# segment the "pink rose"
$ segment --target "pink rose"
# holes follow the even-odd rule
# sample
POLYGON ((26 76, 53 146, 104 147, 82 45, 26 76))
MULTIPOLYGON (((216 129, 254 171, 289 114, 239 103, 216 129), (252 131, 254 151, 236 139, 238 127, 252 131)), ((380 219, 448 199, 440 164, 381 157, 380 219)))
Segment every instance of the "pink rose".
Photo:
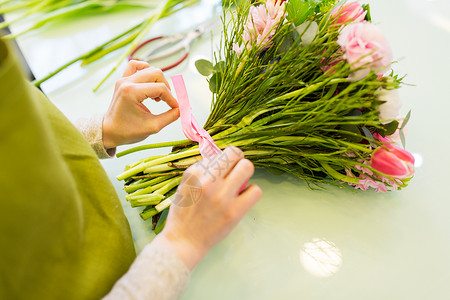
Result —
POLYGON ((371 166, 376 170, 387 176, 392 177, 396 179, 404 179, 409 178, 413 176, 415 171, 414 166, 415 159, 409 152, 391 144, 386 144, 382 147, 378 147, 372 154, 371 161, 371 166))
POLYGON ((353 23, 346 26, 342 30, 337 41, 344 53, 344 57, 351 65, 351 69, 359 69, 354 73, 352 74, 351 79, 358 80, 363 78, 373 71, 378 75, 383 75, 389 67, 392 61, 392 53, 387 40, 381 31, 372 23, 364 22, 362 23, 353 23))
POLYGON ((352 21, 357 22, 361 22, 364 20, 367 13, 358 2, 352 2, 350 3, 346 3, 336 8, 331 12, 331 16, 334 20, 333 23, 336 24, 344 24, 352 21))

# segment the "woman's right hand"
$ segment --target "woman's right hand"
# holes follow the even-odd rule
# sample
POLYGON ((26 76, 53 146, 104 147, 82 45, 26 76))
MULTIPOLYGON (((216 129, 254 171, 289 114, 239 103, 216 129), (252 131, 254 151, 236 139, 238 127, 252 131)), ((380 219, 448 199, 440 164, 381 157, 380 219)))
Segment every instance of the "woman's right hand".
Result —
POLYGON ((156 133, 169 124, 178 119, 179 115, 178 103, 171 93, 169 84, 164 76, 163 72, 159 69, 151 67, 145 62, 132 60, 129 63, 122 78, 117 81, 114 93, 113 98, 107 111, 103 118, 102 128, 103 132, 103 144, 106 149, 114 148, 120 145, 135 143, 143 140, 152 134, 156 133), (156 115, 151 112, 143 102, 149 98, 158 101, 162 100, 171 108, 162 114, 156 115))
POLYGON ((245 159, 242 151, 235 147, 228 147, 223 153, 201 161, 187 169, 170 209, 167 221, 164 230, 152 241, 170 250, 183 260, 187 267, 192 270, 201 260, 211 248, 225 238, 254 204, 262 197, 262 190, 257 185, 251 185, 239 194, 241 187, 254 174, 254 166, 249 160, 245 159))

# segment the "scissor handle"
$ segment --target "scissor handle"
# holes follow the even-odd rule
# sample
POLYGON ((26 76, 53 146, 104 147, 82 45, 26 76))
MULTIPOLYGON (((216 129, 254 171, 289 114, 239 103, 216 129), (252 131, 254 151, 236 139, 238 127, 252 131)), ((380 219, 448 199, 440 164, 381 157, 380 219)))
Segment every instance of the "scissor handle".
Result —
POLYGON ((190 52, 185 52, 185 54, 178 60, 172 64, 165 67, 161 68, 161 71, 166 71, 173 68, 177 66, 181 63, 188 57, 189 53, 190 52))
MULTIPOLYGON (((162 72, 173 68, 177 66, 181 63, 188 57, 189 53, 189 44, 183 47, 185 48, 185 52, 183 56, 179 59, 173 63, 167 66, 161 68, 162 72)), ((133 57, 136 53, 136 52, 144 46, 154 41, 165 38, 163 37, 165 36, 160 36, 153 38, 143 42, 140 44, 129 54, 128 59, 129 61, 137 58, 133 58, 133 57)))
POLYGON ((143 42, 143 43, 140 44, 129 54, 128 59, 129 61, 135 59, 133 57, 139 49, 140 49, 144 46, 152 42, 163 38, 163 36, 160 36, 153 38, 143 42))

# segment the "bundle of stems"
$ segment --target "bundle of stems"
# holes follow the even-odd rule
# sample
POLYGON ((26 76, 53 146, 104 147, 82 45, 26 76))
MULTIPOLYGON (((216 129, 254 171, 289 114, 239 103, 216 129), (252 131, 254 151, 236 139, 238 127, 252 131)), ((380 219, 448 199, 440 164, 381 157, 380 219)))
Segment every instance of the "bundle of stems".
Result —
MULTIPOLYGON (((236 13, 231 13, 231 20, 223 19, 223 37, 219 51, 215 54, 214 75, 208 80, 213 91, 212 110, 204 126, 221 150, 231 145, 239 147, 254 165, 276 174, 289 173, 307 182, 311 188, 322 188, 325 183, 345 187, 341 182, 358 183, 357 178, 347 176, 345 168, 358 175, 362 166, 377 174, 377 170, 363 163, 379 143, 369 132, 385 132, 389 129, 379 121, 378 108, 382 102, 378 99, 376 91, 380 89, 392 90, 399 87, 400 80, 395 76, 379 78, 374 72, 358 81, 349 81, 349 76, 358 71, 344 61, 338 62, 332 72, 324 72, 321 67, 336 60, 339 53, 339 46, 336 41, 340 28, 330 23, 328 14, 317 12, 312 16, 318 24, 318 30, 312 42, 307 45, 302 43, 302 33, 297 34, 292 23, 287 21, 279 25, 272 39, 273 45, 266 50, 254 45, 238 56, 233 49, 233 44, 240 42, 249 4, 239 5, 236 13), (287 49, 285 45, 292 36, 297 37, 287 49)), ((175 192, 185 169, 202 159, 197 143, 186 140, 136 147, 122 152, 118 156, 146 149, 166 147, 174 147, 169 155, 148 157, 126 167, 124 172, 117 176, 117 180, 124 180, 127 199, 133 207, 143 206, 142 219, 155 218, 172 204, 170 196, 175 192)))
POLYGON ((156 21, 171 15, 186 7, 190 6, 200 1, 198 0, 166 0, 162 1, 156 0, 143 1, 139 0, 34 0, 30 1, 4 0, 0 3, 0 13, 19 12, 19 16, 12 20, 0 23, 0 29, 20 21, 32 20, 35 16, 39 15, 39 20, 33 23, 25 30, 2 37, 8 39, 15 38, 24 34, 38 29, 53 22, 72 16, 85 15, 88 13, 106 13, 115 10, 133 7, 141 7, 150 9, 149 13, 145 16, 142 22, 129 28, 118 35, 106 41, 93 49, 82 54, 66 63, 42 78, 34 81, 34 85, 39 86, 44 82, 56 75, 68 67, 78 62, 83 66, 87 65, 99 60, 108 54, 121 49, 121 54, 116 64, 98 85, 94 90, 95 91, 112 75, 123 61, 142 40, 146 35, 156 21))

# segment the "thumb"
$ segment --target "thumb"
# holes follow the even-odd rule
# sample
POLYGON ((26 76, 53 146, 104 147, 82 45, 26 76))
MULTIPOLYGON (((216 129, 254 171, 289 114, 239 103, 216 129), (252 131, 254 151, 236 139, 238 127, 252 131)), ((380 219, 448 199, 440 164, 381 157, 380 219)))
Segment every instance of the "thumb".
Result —
POLYGON ((151 128, 155 128, 156 126, 156 130, 159 131, 165 127, 179 118, 180 114, 179 108, 173 108, 163 113, 158 115, 154 115, 149 121, 150 124, 151 122, 151 128))

